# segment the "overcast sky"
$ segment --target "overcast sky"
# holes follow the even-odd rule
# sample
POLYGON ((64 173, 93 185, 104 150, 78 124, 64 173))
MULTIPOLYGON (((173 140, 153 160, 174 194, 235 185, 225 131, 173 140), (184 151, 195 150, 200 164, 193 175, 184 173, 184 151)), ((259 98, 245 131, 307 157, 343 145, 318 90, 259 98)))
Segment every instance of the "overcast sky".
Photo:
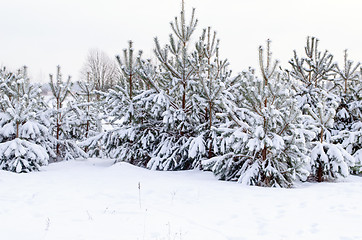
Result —
MULTIPOLYGON (((90 48, 97 48, 102 50, 112 57, 120 53, 130 39, 134 40, 134 48, 143 50, 146 56, 150 57, 154 46, 153 39, 157 35, 164 45, 171 30, 169 24, 180 11, 181 0, 32 0, 1 0, 0 15, 0 64, 15 69, 24 65, 28 65, 33 81, 48 81, 48 74, 56 71, 56 65, 62 65, 63 74, 71 74, 74 80, 78 80, 80 70, 90 48)), ((293 48, 302 53, 306 38, 308 35, 319 37, 321 50, 328 49, 335 55, 335 59, 341 62, 344 49, 349 48, 351 58, 357 61, 362 61, 362 1, 356 0, 185 0, 186 14, 191 12, 192 7, 196 7, 196 15, 199 20, 198 30, 195 35, 195 40, 203 28, 211 26, 216 30, 221 41, 221 54, 230 60, 233 72, 239 72, 251 65, 257 68, 258 46, 270 37, 272 45, 273 56, 281 60, 283 66, 287 68, 287 62, 292 56, 293 48)))

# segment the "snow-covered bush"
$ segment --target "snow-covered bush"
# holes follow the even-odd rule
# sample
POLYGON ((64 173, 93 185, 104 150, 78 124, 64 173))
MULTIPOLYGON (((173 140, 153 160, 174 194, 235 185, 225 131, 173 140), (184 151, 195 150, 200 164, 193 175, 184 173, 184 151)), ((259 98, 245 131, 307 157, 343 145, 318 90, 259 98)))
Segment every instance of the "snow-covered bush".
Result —
POLYGON ((49 157, 45 149, 41 146, 23 139, 16 138, 6 142, 0 143, 0 169, 2 169, 19 173, 24 172, 28 172, 36 170, 39 170, 40 166, 47 165, 49 157))

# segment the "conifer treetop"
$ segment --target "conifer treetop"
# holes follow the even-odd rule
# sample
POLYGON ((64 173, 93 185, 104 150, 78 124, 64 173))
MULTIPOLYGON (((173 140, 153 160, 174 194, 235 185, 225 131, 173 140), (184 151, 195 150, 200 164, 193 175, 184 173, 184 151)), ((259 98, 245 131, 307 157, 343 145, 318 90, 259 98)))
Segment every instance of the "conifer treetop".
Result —
POLYGON ((294 57, 289 62, 292 67, 292 71, 291 72, 292 76, 299 80, 307 86, 321 87, 321 80, 330 80, 330 78, 334 76, 334 71, 335 65, 333 62, 333 55, 326 50, 323 52, 319 51, 318 47, 319 45, 319 40, 315 37, 311 37, 307 36, 307 42, 305 48, 305 52, 306 56, 301 58, 298 57, 296 50, 294 50, 294 57))
POLYGON ((65 98, 71 93, 70 90, 70 89, 72 85, 71 80, 71 76, 68 76, 68 78, 66 82, 64 83, 62 79, 61 67, 59 65, 57 66, 56 79, 54 80, 53 74, 49 74, 50 80, 50 85, 53 95, 56 99, 59 99, 59 103, 60 103, 64 102, 65 98))
POLYGON ((335 64, 336 68, 335 71, 340 79, 336 79, 338 80, 342 80, 342 83, 337 83, 343 90, 344 94, 348 93, 350 81, 351 82, 355 82, 359 80, 358 72, 358 68, 359 68, 361 64, 359 62, 357 63, 353 66, 354 62, 348 59, 348 51, 346 48, 344 51, 344 60, 343 69, 338 66, 338 64, 335 64))

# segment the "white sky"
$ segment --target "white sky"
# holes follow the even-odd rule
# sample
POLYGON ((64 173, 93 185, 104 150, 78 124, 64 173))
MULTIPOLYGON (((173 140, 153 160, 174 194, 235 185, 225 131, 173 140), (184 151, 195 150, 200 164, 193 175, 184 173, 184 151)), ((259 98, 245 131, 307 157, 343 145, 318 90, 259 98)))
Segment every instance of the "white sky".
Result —
MULTIPOLYGON (((35 81, 48 81, 48 74, 55 72, 57 64, 62 66, 63 74, 72 75, 74 80, 78 79, 80 70, 90 48, 97 48, 104 51, 112 57, 120 53, 130 39, 134 40, 134 48, 143 50, 146 56, 150 56, 154 45, 153 38, 157 35, 164 46, 172 29, 169 24, 180 11, 181 0, 25 0, 0 0, 0 64, 14 69, 25 65, 29 66, 30 74, 35 81)), ((185 0, 187 13, 191 12, 192 7, 196 7, 196 15, 199 20, 198 30, 194 38, 197 39, 203 27, 211 26, 216 30, 221 41, 221 54, 230 60, 233 71, 239 72, 251 65, 257 68, 258 46, 268 38, 272 39, 272 50, 275 57, 282 61, 283 66, 287 68, 287 62, 292 56, 293 48, 302 53, 306 38, 309 34, 320 38, 320 49, 328 49, 335 55, 335 59, 341 62, 344 48, 349 48, 352 60, 362 61, 362 1, 358 0, 224 0, 185 0)))

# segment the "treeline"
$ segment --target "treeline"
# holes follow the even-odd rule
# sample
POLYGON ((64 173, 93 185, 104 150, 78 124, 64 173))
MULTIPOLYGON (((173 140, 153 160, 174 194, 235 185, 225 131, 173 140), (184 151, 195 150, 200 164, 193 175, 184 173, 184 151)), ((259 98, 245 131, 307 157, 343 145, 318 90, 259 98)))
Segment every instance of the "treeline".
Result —
POLYGON ((59 66, 56 75, 49 77, 53 97, 50 104, 45 102, 38 87, 29 83, 25 69, 13 74, 3 69, 0 73, 1 108, 0 123, 0 168, 17 172, 32 171, 49 162, 84 157, 107 157, 155 170, 183 170, 197 168, 213 172, 221 180, 236 181, 248 185, 279 187, 292 187, 296 181, 329 181, 361 172, 362 156, 362 65, 349 60, 346 50, 343 64, 334 62, 333 55, 326 50, 320 50, 318 38, 308 36, 304 54, 295 52, 286 69, 273 59, 269 40, 259 48, 259 63, 258 71, 251 68, 238 74, 232 74, 227 60, 219 56, 219 40, 210 27, 205 28, 195 45, 190 40, 198 24, 193 9, 190 20, 185 18, 184 6, 180 14, 172 23, 169 43, 163 47, 156 37, 154 54, 159 64, 143 58, 141 51, 136 55, 131 41, 121 56, 117 56, 118 70, 111 66, 114 75, 105 78, 105 72, 89 66, 85 71, 85 80, 77 83, 78 92, 71 92, 71 80, 63 81, 59 66), (97 72, 103 73, 102 78, 98 77, 97 72))

